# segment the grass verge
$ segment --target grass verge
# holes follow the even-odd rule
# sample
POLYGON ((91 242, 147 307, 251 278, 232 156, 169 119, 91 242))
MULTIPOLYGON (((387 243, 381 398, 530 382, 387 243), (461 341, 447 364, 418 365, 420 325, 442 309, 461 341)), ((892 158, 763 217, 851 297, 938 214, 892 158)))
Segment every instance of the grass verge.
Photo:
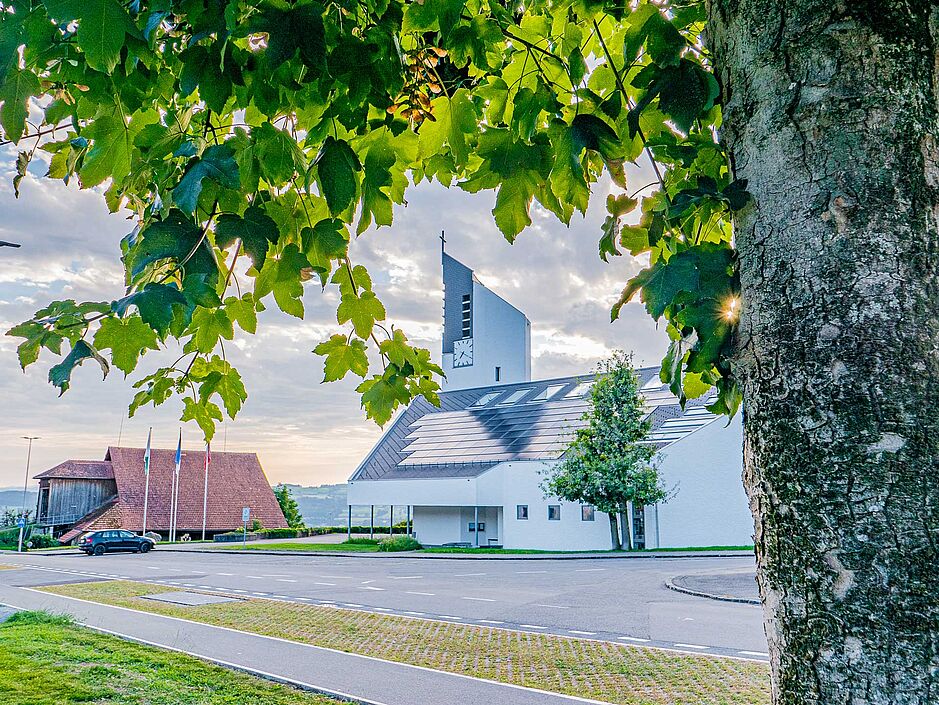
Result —
POLYGON ((140 599, 144 596, 177 588, 119 581, 46 587, 47 592, 198 621, 384 659, 626 705, 763 705, 769 701, 769 674, 765 664, 722 658, 680 654, 647 648, 537 634, 291 603, 249 599, 228 603, 187 607, 140 599))
POLYGON ((262 543, 250 542, 244 546, 240 543, 224 546, 224 550, 277 550, 301 552, 319 552, 323 551, 336 552, 375 552, 379 550, 377 540, 365 543, 354 538, 352 542, 334 543, 308 543, 286 542, 266 542, 262 543))
POLYGON ((37 612, 20 612, 0 626, 0 691, 4 705, 61 705, 75 703, 107 703, 111 705, 150 705, 155 703, 179 705, 338 705, 339 701, 303 692, 224 669, 185 655, 136 644, 73 625, 68 618, 37 612))
POLYGON ((698 552, 721 551, 754 551, 755 547, 752 545, 739 545, 735 546, 717 546, 695 547, 676 547, 672 548, 642 549, 646 552, 698 552))

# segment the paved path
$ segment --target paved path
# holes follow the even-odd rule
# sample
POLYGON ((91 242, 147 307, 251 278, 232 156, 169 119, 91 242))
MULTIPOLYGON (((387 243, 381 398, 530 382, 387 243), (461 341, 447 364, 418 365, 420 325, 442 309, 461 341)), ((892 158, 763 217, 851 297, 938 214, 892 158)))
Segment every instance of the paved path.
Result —
MULTIPOLYGON (((437 705, 448 702, 470 705, 491 705, 496 702, 517 705, 572 705, 579 703, 597 702, 390 662, 189 621, 66 598, 0 583, 0 603, 20 609, 43 610, 59 614, 71 614, 80 624, 153 645, 180 651, 224 665, 285 681, 302 687, 372 705, 437 705)), ((3 571, 8 574, 25 573, 29 571, 3 571)), ((11 579, 4 574, 4 583, 11 579)))
POLYGON ((690 594, 709 597, 718 600, 736 601, 753 604, 760 604, 759 593, 753 570, 748 569, 737 572, 730 571, 714 574, 679 575, 670 579, 669 588, 686 591, 690 594))
POLYGON ((665 588, 665 581, 673 576, 752 570, 753 558, 714 558, 558 561, 448 560, 364 560, 331 556, 309 557, 165 552, 159 549, 147 555, 124 554, 90 558, 75 554, 0 555, 0 562, 35 566, 30 584, 92 578, 140 580, 185 589, 210 590, 234 595, 262 597, 313 604, 332 604, 351 609, 469 623, 717 654, 759 658, 767 649, 759 606, 717 602, 677 593, 665 588))

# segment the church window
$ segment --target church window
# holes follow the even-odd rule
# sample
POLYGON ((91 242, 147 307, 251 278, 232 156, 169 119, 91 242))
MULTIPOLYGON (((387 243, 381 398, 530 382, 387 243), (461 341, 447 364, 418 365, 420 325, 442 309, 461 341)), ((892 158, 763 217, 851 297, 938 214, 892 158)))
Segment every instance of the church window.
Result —
POLYGON ((560 505, 548 505, 548 520, 555 521, 559 521, 561 517, 561 509, 560 505))

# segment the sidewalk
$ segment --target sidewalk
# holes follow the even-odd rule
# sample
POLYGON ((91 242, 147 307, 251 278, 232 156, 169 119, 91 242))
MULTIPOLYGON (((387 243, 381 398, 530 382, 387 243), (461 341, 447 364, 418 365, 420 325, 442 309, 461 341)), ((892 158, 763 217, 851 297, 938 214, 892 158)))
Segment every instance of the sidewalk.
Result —
POLYGON ((599 702, 462 676, 303 644, 179 619, 103 605, 44 593, 0 583, 0 605, 70 615, 83 625, 151 645, 179 651, 228 667, 366 705, 438 705, 445 702, 458 702, 462 705, 491 705, 496 702, 517 705, 568 705, 599 702))

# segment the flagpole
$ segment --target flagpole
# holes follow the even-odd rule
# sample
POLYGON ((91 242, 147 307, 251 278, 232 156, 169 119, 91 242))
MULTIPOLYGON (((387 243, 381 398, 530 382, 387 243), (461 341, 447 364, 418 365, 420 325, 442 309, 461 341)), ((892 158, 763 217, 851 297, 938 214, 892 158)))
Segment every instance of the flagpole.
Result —
POLYGON ((147 445, 144 457, 145 489, 145 493, 143 513, 142 535, 146 534, 147 525, 148 503, 149 489, 150 451, 152 427, 149 427, 147 445))
POLYGON ((179 437, 177 450, 175 458, 175 466, 171 524, 171 541, 176 542, 178 523, 178 509, 179 493, 180 475, 181 453, 181 427, 179 433, 179 437))
POLYGON ((208 474, 210 461, 210 446, 208 441, 206 444, 204 473, 204 492, 203 511, 202 534, 202 541, 205 541, 206 535, 207 513, 208 474))

